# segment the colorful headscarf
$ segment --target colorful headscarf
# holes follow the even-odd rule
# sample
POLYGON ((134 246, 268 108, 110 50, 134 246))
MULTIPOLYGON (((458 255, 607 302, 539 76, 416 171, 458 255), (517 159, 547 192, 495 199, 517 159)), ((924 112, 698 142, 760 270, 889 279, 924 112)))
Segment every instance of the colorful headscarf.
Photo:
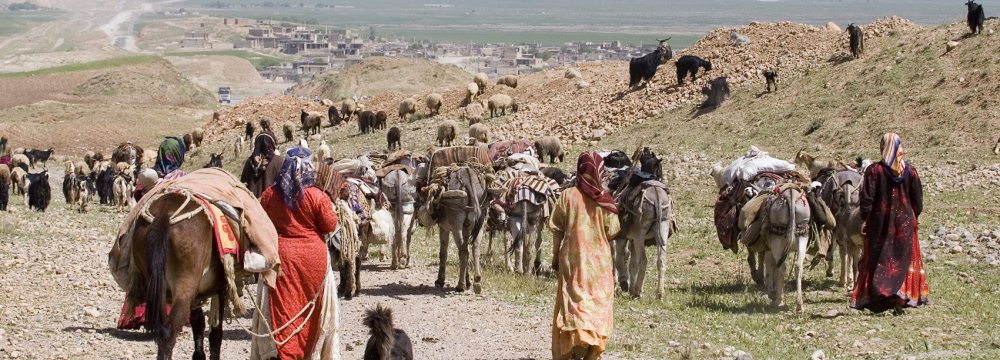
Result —
POLYGON ((183 140, 178 137, 168 137, 159 145, 155 169, 161 177, 165 176, 175 170, 180 169, 183 163, 186 150, 183 140))
POLYGON ((604 171, 604 164, 603 159, 597 152, 591 151, 586 151, 579 156, 577 166, 577 172, 578 180, 577 187, 580 191, 593 200, 600 206, 617 215, 618 210, 610 193, 604 187, 602 183, 602 174, 604 171))
POLYGON ((312 158, 312 153, 308 148, 300 147, 293 147, 288 150, 280 171, 279 178, 275 185, 276 189, 287 207, 292 210, 298 210, 304 195, 305 189, 315 185, 315 173, 313 169, 312 158))
POLYGON ((882 137, 880 148, 882 156, 882 163, 892 172, 893 176, 898 178, 902 176, 906 168, 906 163, 903 159, 903 155, 904 153, 901 146, 901 139, 896 133, 887 133, 882 137))

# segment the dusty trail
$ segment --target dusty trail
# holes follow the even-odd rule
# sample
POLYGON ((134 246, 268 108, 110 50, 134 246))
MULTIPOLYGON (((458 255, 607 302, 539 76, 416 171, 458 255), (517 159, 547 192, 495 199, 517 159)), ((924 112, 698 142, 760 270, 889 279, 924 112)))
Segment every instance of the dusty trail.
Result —
MULTIPOLYGON (((49 165, 53 195, 52 203, 46 213, 28 212, 18 197, 11 200, 13 212, 0 218, 0 289, 0 336, 0 357, 48 359, 147 359, 155 354, 155 346, 150 335, 137 331, 119 331, 115 326, 124 295, 116 286, 107 269, 106 255, 123 215, 95 205, 84 215, 68 208, 61 195, 62 165, 51 160, 49 165)), ((438 266, 427 259, 415 259, 415 265, 407 270, 389 271, 387 261, 366 263, 362 276, 363 294, 350 301, 341 301, 341 337, 343 359, 361 358, 368 335, 361 321, 365 309, 381 303, 394 309, 396 326, 408 331, 418 357, 428 359, 482 359, 549 358, 550 321, 548 305, 530 307, 502 302, 493 298, 487 288, 483 296, 440 291, 432 286, 438 266)), ((248 335, 235 323, 224 325, 223 359, 247 358, 250 347, 248 335)), ((188 328, 178 341, 177 358, 188 358, 193 348, 188 328)), ((437 246, 429 241, 415 243, 414 247, 437 246)), ((236 320, 249 326, 249 318, 236 320)))

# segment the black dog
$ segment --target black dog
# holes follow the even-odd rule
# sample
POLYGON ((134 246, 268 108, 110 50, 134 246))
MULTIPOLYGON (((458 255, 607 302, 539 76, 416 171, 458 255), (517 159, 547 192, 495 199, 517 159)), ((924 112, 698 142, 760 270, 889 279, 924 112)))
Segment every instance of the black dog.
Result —
POLYGON ((689 73, 692 81, 697 80, 697 76, 698 68, 700 67, 707 71, 712 71, 712 63, 694 55, 686 55, 679 58, 676 62, 678 85, 683 85, 685 76, 686 77, 689 73))
POLYGON ((378 304, 375 309, 367 309, 364 323, 370 330, 371 337, 368 339, 363 359, 368 360, 410 360, 414 359, 411 340, 403 330, 394 328, 392 318, 392 312, 390 308, 378 304))

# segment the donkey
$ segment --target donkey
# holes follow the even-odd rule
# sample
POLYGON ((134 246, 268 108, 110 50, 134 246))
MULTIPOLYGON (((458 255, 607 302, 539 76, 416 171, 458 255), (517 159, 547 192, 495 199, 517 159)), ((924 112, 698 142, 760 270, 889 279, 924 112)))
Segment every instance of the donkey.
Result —
MULTIPOLYGON (((541 233, 545 219, 544 202, 538 203, 529 198, 520 198, 506 209, 508 231, 512 240, 511 245, 506 253, 514 255, 513 269, 524 274, 538 274, 541 268, 541 233)), ((508 261, 508 269, 512 264, 508 261)), ((523 187, 519 187, 516 191, 523 187)))
POLYGON ((833 231, 833 237, 840 250, 841 270, 839 280, 839 285, 852 288, 858 272, 864 243, 862 232, 864 222, 860 214, 860 190, 863 178, 861 174, 851 170, 841 170, 831 176, 823 186, 824 192, 824 199, 829 204, 837 223, 833 231))
POLYGON ((481 291, 479 234, 484 224, 488 202, 485 176, 470 167, 462 167, 449 174, 445 180, 445 190, 435 207, 434 212, 439 214, 439 270, 435 286, 443 289, 445 281, 449 237, 454 238, 459 254, 459 274, 456 291, 461 292, 471 286, 478 295, 481 291), (474 271, 474 282, 470 280, 470 271, 474 271))
POLYGON ((391 269, 405 268, 409 267, 409 250, 414 224, 415 187, 411 176, 406 170, 398 169, 388 173, 380 182, 380 192, 385 196, 389 203, 388 207, 391 213, 395 230, 391 242, 391 269))
POLYGON ((672 228, 672 202, 668 189, 660 180, 662 176, 661 160, 646 147, 637 160, 641 165, 641 173, 632 172, 624 184, 624 188, 618 191, 617 201, 619 208, 619 215, 623 227, 621 232, 614 242, 614 261, 620 289, 635 298, 641 297, 647 264, 646 246, 656 246, 658 275, 656 295, 658 299, 662 298, 665 278, 666 254, 666 247, 672 228))
POLYGON ((808 241, 808 225, 810 217, 810 209, 806 199, 804 191, 794 184, 785 184, 778 186, 769 199, 761 210, 763 216, 767 217, 768 229, 761 229, 765 249, 763 253, 764 271, 764 281, 772 307, 778 308, 784 306, 784 280, 787 273, 786 267, 788 258, 793 251, 798 252, 795 260, 796 270, 796 311, 801 311, 803 307, 802 280, 804 269, 804 260, 806 253, 808 241))

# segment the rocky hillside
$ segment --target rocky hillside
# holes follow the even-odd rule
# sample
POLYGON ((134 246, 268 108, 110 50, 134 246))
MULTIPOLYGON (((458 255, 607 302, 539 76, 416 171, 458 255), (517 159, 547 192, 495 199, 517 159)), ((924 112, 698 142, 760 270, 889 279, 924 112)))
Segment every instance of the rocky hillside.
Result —
POLYGON ((287 92, 292 95, 315 96, 336 100, 361 96, 372 96, 388 92, 396 92, 405 96, 410 94, 427 93, 436 88, 461 86, 471 79, 471 75, 456 66, 439 64, 420 59, 401 59, 376 57, 367 59, 343 72, 326 74, 316 79, 295 87, 287 92))

